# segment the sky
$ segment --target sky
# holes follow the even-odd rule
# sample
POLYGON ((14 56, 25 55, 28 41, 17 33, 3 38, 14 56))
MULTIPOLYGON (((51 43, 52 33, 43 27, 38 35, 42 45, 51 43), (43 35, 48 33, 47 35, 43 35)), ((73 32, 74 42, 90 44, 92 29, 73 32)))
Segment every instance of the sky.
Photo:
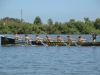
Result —
POLYGON ((52 19, 53 23, 57 22, 56 21, 64 23, 65 22, 71 21, 69 20, 71 19, 75 19, 75 21, 84 21, 84 17, 88 17, 91 21, 95 21, 96 18, 100 18, 100 0, 0 0, 0 19, 7 17, 14 18, 16 18, 21 19, 21 9, 22 11, 22 18, 25 22, 33 23, 33 22, 37 15, 38 16, 41 18, 43 24, 47 24, 48 19, 52 19))

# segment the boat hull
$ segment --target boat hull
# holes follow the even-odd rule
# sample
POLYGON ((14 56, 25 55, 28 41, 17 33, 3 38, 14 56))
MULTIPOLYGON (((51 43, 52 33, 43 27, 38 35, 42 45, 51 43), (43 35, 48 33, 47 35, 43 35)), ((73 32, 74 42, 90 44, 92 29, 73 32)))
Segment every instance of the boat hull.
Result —
POLYGON ((60 46, 100 46, 100 42, 85 42, 81 43, 75 42, 67 43, 69 42, 44 42, 46 41, 42 42, 38 42, 34 41, 28 42, 24 40, 16 40, 11 38, 5 37, 1 37, 1 45, 40 45, 53 46, 57 46, 55 45, 60 46))

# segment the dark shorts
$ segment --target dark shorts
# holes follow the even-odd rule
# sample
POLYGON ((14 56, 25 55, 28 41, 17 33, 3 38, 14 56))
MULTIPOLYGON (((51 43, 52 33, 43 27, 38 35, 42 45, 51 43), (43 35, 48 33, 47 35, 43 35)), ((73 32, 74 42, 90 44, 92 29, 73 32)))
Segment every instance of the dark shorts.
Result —
POLYGON ((93 40, 96 40, 96 37, 93 37, 93 40))

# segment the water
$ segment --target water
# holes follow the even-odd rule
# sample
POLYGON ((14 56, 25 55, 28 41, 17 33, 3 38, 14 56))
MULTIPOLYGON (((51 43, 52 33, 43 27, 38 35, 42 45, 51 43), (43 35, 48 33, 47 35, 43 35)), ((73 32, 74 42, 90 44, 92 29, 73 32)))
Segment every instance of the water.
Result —
MULTIPOLYGON (((67 46, 11 46, 7 47, 3 46, 4 47, 0 46, 0 75, 100 75, 100 48, 99 46, 93 47, 94 46, 87 47, 67 46)), ((90 40, 91 35, 83 35, 83 37, 85 37, 91 41, 92 37, 90 40)), ((49 35, 55 38, 57 36, 55 35, 49 35)), ((7 35, 5 36, 13 37, 13 35, 7 35)), ((60 35, 65 38, 66 38, 66 35, 60 35)), ((73 37, 77 37, 77 35, 72 35, 73 37)), ((39 35, 43 37, 46 35, 39 35)), ((35 37, 32 35, 28 35, 33 37, 35 37)), ((96 39, 99 40, 99 37, 96 39)))

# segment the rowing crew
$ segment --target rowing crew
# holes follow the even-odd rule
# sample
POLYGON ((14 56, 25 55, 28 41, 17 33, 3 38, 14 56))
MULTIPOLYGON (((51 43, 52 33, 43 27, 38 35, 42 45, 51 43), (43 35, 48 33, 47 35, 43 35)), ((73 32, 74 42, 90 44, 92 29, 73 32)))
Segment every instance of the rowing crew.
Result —
MULTIPOLYGON (((74 38, 69 37, 71 36, 66 36, 69 38, 67 39, 69 43, 74 42, 76 42, 77 40, 74 38)), ((46 36, 46 42, 51 42, 55 41, 55 39, 48 36, 46 36)), ((36 36, 36 41, 39 42, 43 42, 45 40, 37 35, 36 36)), ((57 42, 66 42, 65 39, 64 39, 59 36, 57 36, 57 42)), ((78 39, 78 40, 78 42, 87 42, 87 40, 86 39, 81 37, 80 35, 78 39)), ((25 40, 29 42, 33 41, 33 39, 29 37, 28 37, 27 33, 25 36, 25 40)), ((18 34, 14 34, 15 36, 14 35, 16 41, 17 40, 21 40, 22 38, 23 37, 16 35, 18 34)))

